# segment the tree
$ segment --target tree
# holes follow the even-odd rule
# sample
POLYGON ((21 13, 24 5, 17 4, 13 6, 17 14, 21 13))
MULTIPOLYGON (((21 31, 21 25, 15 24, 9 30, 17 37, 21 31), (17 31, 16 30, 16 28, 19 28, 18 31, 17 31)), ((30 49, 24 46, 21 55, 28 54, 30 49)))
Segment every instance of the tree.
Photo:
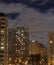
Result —
POLYGON ((36 65, 40 65, 41 58, 41 54, 36 54, 35 57, 36 65))
POLYGON ((35 55, 30 55, 30 58, 32 59, 30 59, 32 63, 32 65, 39 65, 40 63, 41 58, 41 54, 37 54, 35 55))

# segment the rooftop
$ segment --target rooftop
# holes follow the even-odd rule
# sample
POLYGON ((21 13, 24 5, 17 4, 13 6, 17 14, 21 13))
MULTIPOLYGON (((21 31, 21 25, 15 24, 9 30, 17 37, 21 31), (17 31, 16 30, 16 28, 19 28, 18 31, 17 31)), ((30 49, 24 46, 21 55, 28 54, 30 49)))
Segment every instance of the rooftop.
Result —
POLYGON ((6 15, 5 14, 0 12, 0 16, 2 16, 6 17, 6 15))

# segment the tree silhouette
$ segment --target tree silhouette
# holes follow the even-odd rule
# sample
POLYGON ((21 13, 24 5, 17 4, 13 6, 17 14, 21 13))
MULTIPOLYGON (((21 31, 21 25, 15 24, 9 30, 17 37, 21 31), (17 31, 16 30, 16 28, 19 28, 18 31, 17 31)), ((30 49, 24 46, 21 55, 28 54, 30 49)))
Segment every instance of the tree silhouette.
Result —
POLYGON ((32 59, 30 59, 32 63, 32 65, 40 65, 40 63, 39 63, 41 59, 41 54, 38 54, 34 55, 30 55, 30 58, 32 59))
POLYGON ((36 65, 40 65, 41 58, 41 54, 36 54, 35 57, 36 65))

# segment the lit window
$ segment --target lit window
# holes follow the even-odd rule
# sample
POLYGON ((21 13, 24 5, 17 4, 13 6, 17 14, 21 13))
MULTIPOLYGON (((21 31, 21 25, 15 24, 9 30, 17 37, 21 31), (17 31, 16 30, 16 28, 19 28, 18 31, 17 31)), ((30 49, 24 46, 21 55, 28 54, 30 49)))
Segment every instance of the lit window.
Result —
POLYGON ((4 38, 2 38, 1 41, 4 41, 4 38))
POLYGON ((16 45, 17 47, 17 44, 16 45))
POLYGON ((16 37, 17 39, 17 34, 16 37))
POLYGON ((8 32, 7 33, 8 35, 8 32))
POLYGON ((23 50, 25 50, 25 47, 23 47, 23 50))
POLYGON ((1 33, 4 33, 4 30, 1 30, 1 33))
POLYGON ((19 62, 21 62, 22 61, 19 57, 19 62))
POLYGON ((23 56, 23 51, 22 54, 23 56))
POLYGON ((54 65, 54 60, 52 60, 52 64, 54 65))
POLYGON ((11 59, 13 58, 9 58, 9 61, 13 60, 11 59))
POLYGON ((52 43, 52 41, 49 42, 52 43))
POLYGON ((18 51, 16 48, 16 53, 18 51))
POLYGON ((25 42, 22 42, 22 45, 25 45, 25 42))
POLYGON ((17 31, 16 34, 20 34, 20 31, 17 31))
POLYGON ((19 40, 21 38, 18 37, 17 39, 19 40))
POLYGON ((23 38, 21 41, 23 42, 23 38))
POLYGON ((22 38, 25 39, 25 37, 22 38))
POLYGON ((26 59, 25 65, 27 65, 28 61, 26 59))
POLYGON ((8 64, 11 65, 13 64, 8 64))
POLYGON ((24 32, 23 29, 22 32, 24 32))
POLYGON ((24 35, 22 34, 21 34, 22 36, 24 35))
POLYGON ((1 43, 1 45, 4 45, 4 43, 1 43))
POLYGON ((1 42, 5 42, 5 36, 4 39, 2 36, 1 38, 1 42))
POLYGON ((35 42, 33 39, 32 42, 35 42))
POLYGON ((16 33, 17 35, 17 32, 16 33))
POLYGON ((5 47, 1 47, 2 51, 4 48, 5 47))

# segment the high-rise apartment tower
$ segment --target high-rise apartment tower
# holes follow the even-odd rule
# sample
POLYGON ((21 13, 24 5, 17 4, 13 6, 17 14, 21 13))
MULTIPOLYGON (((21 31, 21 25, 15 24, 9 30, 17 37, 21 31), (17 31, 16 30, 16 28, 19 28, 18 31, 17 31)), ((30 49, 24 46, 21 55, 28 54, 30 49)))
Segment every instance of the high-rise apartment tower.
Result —
POLYGON ((8 61, 8 20, 7 16, 3 13, 0 13, 0 65, 7 65, 8 61))
POLYGON ((49 33, 48 40, 49 44, 48 42, 48 65, 54 65, 54 32, 50 32, 52 33, 49 33))
POLYGON ((16 30, 16 42, 15 47, 16 53, 16 57, 23 59, 22 61, 24 62, 27 58, 28 56, 28 52, 29 40, 29 33, 27 28, 22 27, 18 27, 16 30))

